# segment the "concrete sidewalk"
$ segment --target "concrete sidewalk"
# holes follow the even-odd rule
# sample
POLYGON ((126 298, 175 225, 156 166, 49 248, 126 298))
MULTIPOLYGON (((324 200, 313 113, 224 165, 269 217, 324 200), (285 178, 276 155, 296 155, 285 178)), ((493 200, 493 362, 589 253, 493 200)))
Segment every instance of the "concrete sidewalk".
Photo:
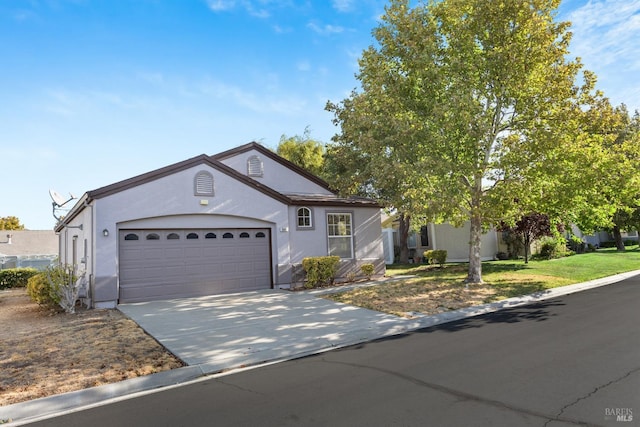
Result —
POLYGON ((321 294, 343 291, 353 287, 371 286, 379 283, 370 283, 327 289, 299 292, 281 291, 277 290, 121 305, 119 309, 134 320, 166 347, 189 365, 183 368, 97 387, 16 404, 0 407, 0 424, 4 420, 14 420, 8 425, 20 425, 116 400, 124 399, 164 387, 173 386, 200 378, 224 375, 242 368, 287 360, 403 333, 448 322, 560 296, 609 284, 640 274, 639 270, 598 280, 567 286, 520 297, 431 316, 418 315, 412 320, 334 302, 320 298, 321 294))
POLYGON ((239 294, 221 295, 120 305, 119 309, 155 338, 166 348, 190 366, 199 366, 204 374, 208 374, 269 361, 291 358, 404 332, 418 326, 416 322, 391 315, 330 301, 306 292, 293 292, 281 290, 267 290, 239 294))

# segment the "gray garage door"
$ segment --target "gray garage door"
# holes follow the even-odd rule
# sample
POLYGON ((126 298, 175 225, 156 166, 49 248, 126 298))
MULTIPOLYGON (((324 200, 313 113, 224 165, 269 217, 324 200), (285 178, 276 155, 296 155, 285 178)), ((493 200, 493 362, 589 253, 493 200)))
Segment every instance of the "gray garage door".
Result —
POLYGON ((270 238, 269 229, 132 229, 119 231, 119 265, 120 302, 136 302, 160 299, 197 296, 271 288, 271 273, 270 238))

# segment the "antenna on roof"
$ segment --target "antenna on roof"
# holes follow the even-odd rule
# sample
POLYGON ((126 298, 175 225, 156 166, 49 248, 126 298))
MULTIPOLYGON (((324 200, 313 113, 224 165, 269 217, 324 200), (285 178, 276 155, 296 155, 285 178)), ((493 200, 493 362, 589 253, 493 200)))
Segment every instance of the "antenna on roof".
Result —
POLYGON ((62 209, 64 205, 77 198, 72 194, 70 192, 70 198, 65 200, 65 197, 56 191, 50 188, 49 193, 52 200, 52 212, 54 217, 57 221, 61 221, 63 217, 58 211, 62 211, 66 213, 69 209, 62 209))

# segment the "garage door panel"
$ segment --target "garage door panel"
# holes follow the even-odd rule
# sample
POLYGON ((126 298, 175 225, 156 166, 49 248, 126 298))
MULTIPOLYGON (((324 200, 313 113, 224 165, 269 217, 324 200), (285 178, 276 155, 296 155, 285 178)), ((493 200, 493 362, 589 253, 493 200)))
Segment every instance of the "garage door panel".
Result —
POLYGON ((187 260, 188 259, 192 259, 196 258, 198 259, 202 258, 202 248, 198 247, 186 247, 188 248, 184 248, 184 254, 187 260))
POLYGON ((166 230, 121 230, 119 242, 120 282, 120 302, 132 302, 159 299, 207 295, 228 292, 237 292, 271 288, 271 259, 268 229, 220 229, 192 230, 168 229, 166 230), (134 234, 139 236, 139 240, 125 240, 123 236, 134 234), (146 240, 147 235, 157 235, 158 239, 146 240), (171 235, 180 237, 176 239, 166 239, 171 235), (249 237, 240 238, 241 233, 246 233, 249 237), (263 238, 254 237, 260 233, 265 234, 263 238), (225 234, 234 236, 232 238, 222 238, 225 234), (205 238, 214 234, 217 238, 205 238))

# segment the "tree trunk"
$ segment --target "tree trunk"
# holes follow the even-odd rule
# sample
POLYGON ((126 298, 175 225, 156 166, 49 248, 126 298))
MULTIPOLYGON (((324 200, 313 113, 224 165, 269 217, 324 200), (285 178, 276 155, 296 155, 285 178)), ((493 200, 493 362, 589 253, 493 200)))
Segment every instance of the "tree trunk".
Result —
POLYGON ((464 283, 478 284, 483 282, 482 280, 481 249, 481 238, 482 232, 481 221, 481 217, 478 211, 475 211, 471 217, 471 223, 469 253, 469 266, 468 275, 464 283))
POLYGON ((622 252, 626 251, 625 250, 624 242, 623 242, 620 229, 618 225, 614 225, 613 230, 614 239, 616 244, 617 251, 622 252))
POLYGON ((528 264, 529 253, 530 247, 530 235, 527 233, 525 233, 524 236, 524 260, 525 264, 528 264))
POLYGON ((409 261, 408 236, 410 225, 410 216, 400 213, 399 218, 399 231, 398 229, 399 237, 399 243, 400 247, 399 262, 402 263, 407 264, 409 261))

